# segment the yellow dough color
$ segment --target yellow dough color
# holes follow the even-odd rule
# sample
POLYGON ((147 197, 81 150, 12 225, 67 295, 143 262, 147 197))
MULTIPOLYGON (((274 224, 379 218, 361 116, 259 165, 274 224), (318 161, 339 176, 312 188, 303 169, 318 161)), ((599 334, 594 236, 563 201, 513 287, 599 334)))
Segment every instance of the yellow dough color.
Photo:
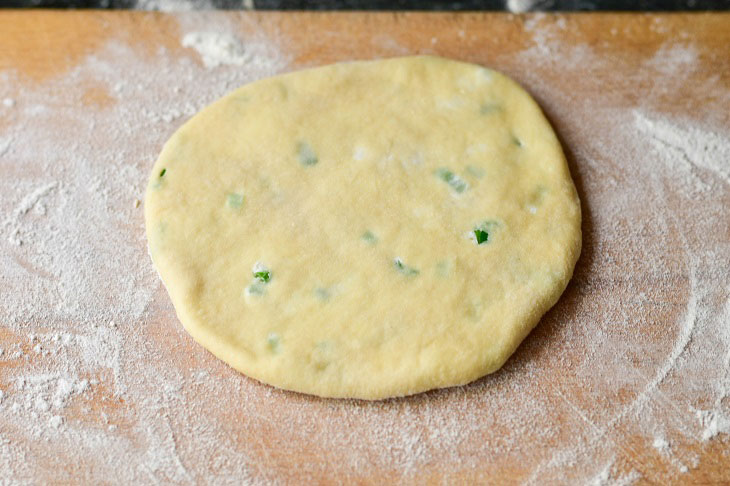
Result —
POLYGON ((407 58, 338 64, 279 76, 246 85, 202 110, 171 137, 154 166, 145 198, 145 220, 151 255, 185 329, 211 353, 247 375, 280 388, 329 397, 385 398, 463 384, 499 369, 565 289, 581 249, 580 204, 558 140, 536 103, 521 87, 503 75, 479 66, 431 57, 407 58))

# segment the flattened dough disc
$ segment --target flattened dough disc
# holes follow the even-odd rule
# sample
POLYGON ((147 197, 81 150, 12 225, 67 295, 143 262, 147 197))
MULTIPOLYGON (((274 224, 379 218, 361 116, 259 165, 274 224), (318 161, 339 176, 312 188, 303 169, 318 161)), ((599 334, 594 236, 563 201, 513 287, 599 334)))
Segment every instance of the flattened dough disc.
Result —
POLYGON ((511 79, 483 67, 434 57, 405 58, 340 64, 287 74, 246 85, 202 110, 171 137, 154 166, 146 194, 145 219, 151 254, 185 330, 216 356, 247 375, 274 386, 322 396, 376 399, 466 383, 499 369, 565 289, 581 249, 580 204, 558 139, 533 99, 511 79))

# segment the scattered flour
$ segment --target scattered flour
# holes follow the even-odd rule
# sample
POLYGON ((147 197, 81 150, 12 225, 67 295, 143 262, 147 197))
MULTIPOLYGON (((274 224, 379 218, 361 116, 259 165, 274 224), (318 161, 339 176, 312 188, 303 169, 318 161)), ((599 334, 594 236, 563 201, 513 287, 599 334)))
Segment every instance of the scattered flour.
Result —
POLYGON ((652 443, 653 447, 662 452, 668 452, 670 448, 670 445, 668 441, 662 437, 661 436, 657 436, 652 443))
MULTIPOLYGON (((521 74, 546 107, 552 119, 562 120, 584 188, 582 196, 594 228, 585 240, 584 252, 593 245, 597 251, 585 283, 579 271, 574 279, 583 296, 611 293, 603 318, 585 316, 595 329, 591 332, 572 332, 563 337, 577 344, 585 338, 607 348, 588 350, 579 367, 582 406, 572 403, 569 393, 559 394, 586 427, 586 437, 558 449, 534 469, 528 484, 539 484, 560 477, 577 462, 584 464, 622 430, 630 427, 651 437, 657 429, 671 432, 673 446, 664 459, 682 473, 699 465, 698 443, 713 437, 713 417, 727 417, 730 370, 730 328, 729 296, 730 246, 726 236, 730 230, 726 213, 730 164, 730 138, 721 115, 708 103, 692 113, 692 118, 660 113, 662 95, 689 88, 700 61, 696 48, 687 44, 664 43, 637 78, 625 79, 611 75, 610 56, 601 56, 585 45, 568 45, 558 40, 558 33, 567 27, 550 17, 537 15, 528 18, 524 26, 534 34, 535 45, 503 63, 521 74), (633 93, 645 78, 651 88, 636 108, 621 108, 621 88, 633 93), (584 81, 569 91, 556 90, 556 68, 584 81), (593 83, 588 72, 610 73, 599 80, 602 85, 621 87, 612 93, 593 83), (610 398, 605 379, 623 389, 624 399, 610 398), (704 410, 696 412, 701 424, 699 430, 692 412, 707 402, 715 404, 710 415, 704 410), (631 295, 621 295, 614 283, 620 281, 631 295), (602 100, 591 99, 591 91, 602 91, 602 100), (612 329, 602 329, 603 323, 611 323, 612 329)), ((727 89, 721 84, 703 80, 702 90, 718 99, 729 99, 727 89)), ((648 480, 661 483, 677 479, 669 473, 650 471, 648 480)), ((642 474, 627 468, 623 479, 642 474)), ((622 482, 622 476, 611 478, 611 484, 622 482)), ((572 345, 560 351, 571 354, 572 345)))
POLYGON ((60 415, 55 415, 49 419, 48 422, 49 427, 51 427, 55 429, 58 429, 63 423, 63 419, 60 415))
MULTIPOLYGON (((535 93, 565 140, 585 214, 583 255, 567 293, 500 372, 468 386, 375 403, 323 400, 273 389, 233 372, 189 339, 182 330, 146 252, 142 211, 129 202, 142 200, 148 172, 166 138, 191 115, 237 86, 288 69, 287 57, 252 26, 245 32, 214 17, 178 15, 183 43, 200 54, 175 58, 163 50, 143 55, 114 38, 66 74, 37 85, 14 72, 0 71, 0 83, 19 104, 0 139, 0 180, 0 346, 0 476, 18 482, 74 482, 64 465, 75 462, 87 482, 158 483, 199 483, 269 484, 322 479, 334 475, 353 483, 366 481, 374 470, 387 471, 402 483, 428 482, 435 463, 468 479, 488 464, 496 470, 521 465, 526 484, 562 483, 628 485, 640 480, 660 484, 676 482, 678 473, 702 466, 699 452, 707 441, 727 441, 730 385, 730 247, 727 218, 730 141, 716 110, 701 106, 691 118, 662 113, 658 95, 689 84, 701 58, 692 44, 666 44, 658 52, 684 60, 674 73, 658 54, 637 75, 654 86, 638 103, 621 98, 637 89, 613 70, 611 61, 586 45, 557 42, 556 31, 569 28, 536 15, 526 22, 537 44, 519 54, 497 58, 497 67, 513 74, 535 93), (104 86, 115 102, 105 107, 83 106, 85 80, 104 86), (593 75, 620 88, 597 98, 593 75), (652 453, 668 467, 655 470, 633 458, 652 453), (293 473, 290 456, 306 457, 293 473), (640 439, 626 452, 626 435, 640 439)), ((728 96, 720 81, 703 86, 712 95, 728 96)))
POLYGON ((595 476, 588 481, 587 486, 604 486, 608 485, 611 477, 611 470, 613 466, 613 462, 611 461, 606 464, 595 476))
POLYGON ((719 433, 730 434, 730 418, 725 416, 717 410, 699 410, 695 412, 697 417, 703 428, 702 435, 702 440, 706 441, 715 438, 719 433))
POLYGON ((54 189, 58 188, 59 182, 52 182, 38 188, 26 196, 13 211, 13 216, 16 220, 23 216, 36 206, 40 200, 54 189))
POLYGON ((10 148, 12 141, 12 139, 8 138, 0 138, 0 157, 2 157, 10 148))
MULTIPOLYGON (((182 39, 182 46, 192 48, 198 52, 201 57, 206 68, 210 69, 222 66, 242 66, 254 63, 269 63, 272 57, 265 54, 270 49, 265 42, 254 42, 244 45, 235 35, 213 31, 201 31, 186 34, 182 39)), ((274 66, 258 66, 257 68, 270 68, 274 66)))
POLYGON ((651 59, 646 62, 646 66, 661 75, 672 76, 677 74, 677 72, 682 72, 686 75, 691 73, 697 66, 698 53, 695 48, 690 45, 674 44, 665 44, 659 49, 651 59))
MULTIPOLYGON (((719 182, 730 186, 730 138, 726 135, 722 135, 691 125, 684 128, 668 121, 649 117, 645 114, 637 110, 634 114, 634 123, 637 129, 648 136, 655 150, 662 155, 671 155, 664 158, 669 163, 676 166, 671 169, 690 174, 689 179, 701 179, 695 170, 702 169, 713 172, 719 176, 719 182)), ((712 181, 717 179, 708 179, 712 181)))

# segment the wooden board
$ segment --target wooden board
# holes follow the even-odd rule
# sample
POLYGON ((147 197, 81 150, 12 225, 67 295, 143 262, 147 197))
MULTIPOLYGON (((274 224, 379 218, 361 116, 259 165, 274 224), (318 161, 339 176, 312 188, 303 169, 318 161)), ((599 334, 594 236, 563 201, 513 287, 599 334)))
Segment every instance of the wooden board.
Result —
POLYGON ((483 484, 724 484, 730 483, 730 359, 729 302, 730 222, 729 142, 730 102, 730 14, 607 14, 525 15, 461 13, 186 13, 0 11, 0 102, 0 156, 0 293, 0 477, 24 483, 483 484), (147 172, 164 141, 192 112, 241 83, 263 75, 332 62, 427 52, 486 65, 509 74, 534 94, 562 139, 583 205, 584 251, 566 293, 501 371, 468 386, 377 403, 325 400, 276 390, 235 373, 195 344, 182 330, 147 256, 140 208, 147 172), (182 47, 181 38, 193 31, 226 32, 243 42, 236 62, 206 69, 194 49, 182 47))

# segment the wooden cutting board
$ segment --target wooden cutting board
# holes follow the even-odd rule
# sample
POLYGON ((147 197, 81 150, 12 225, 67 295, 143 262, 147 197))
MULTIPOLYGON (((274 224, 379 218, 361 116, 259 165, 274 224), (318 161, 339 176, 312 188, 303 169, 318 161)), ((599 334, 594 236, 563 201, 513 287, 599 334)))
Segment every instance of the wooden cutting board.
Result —
POLYGON ((184 13, 0 11, 0 365, 0 478, 20 483, 339 484, 730 484, 730 221, 730 130, 730 14, 611 14, 523 15, 468 13, 184 13), (346 60, 428 53, 482 64, 505 72, 524 85, 539 101, 562 140, 583 206, 583 252, 566 293, 500 372, 467 386, 375 403, 322 399, 276 390, 236 373, 204 351, 183 332, 146 253, 141 202, 148 170, 167 137, 197 109, 246 81, 285 71, 346 60), (193 32, 209 32, 214 44, 196 43, 193 32))

